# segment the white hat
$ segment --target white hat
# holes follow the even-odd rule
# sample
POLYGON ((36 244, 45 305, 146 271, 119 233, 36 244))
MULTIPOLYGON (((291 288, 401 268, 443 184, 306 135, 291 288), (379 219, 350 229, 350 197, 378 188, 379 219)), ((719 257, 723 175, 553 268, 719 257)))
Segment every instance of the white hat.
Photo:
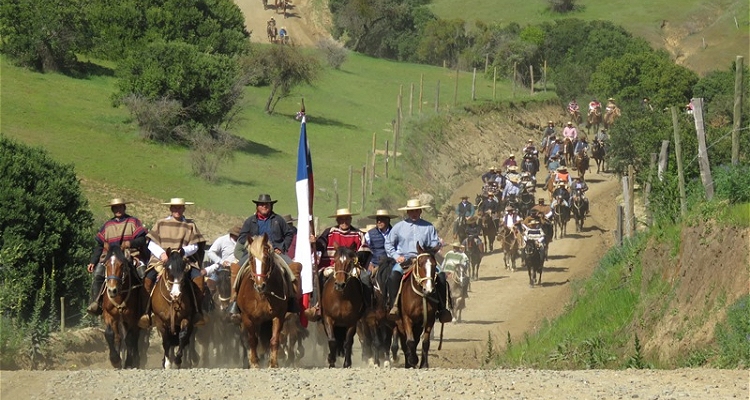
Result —
POLYGON ((397 209, 403 211, 421 209, 429 208, 431 206, 427 205, 422 205, 420 200, 418 199, 411 199, 407 201, 407 206, 403 207, 397 209))
POLYGON ((359 215, 358 213, 353 213, 347 208, 343 208, 341 209, 337 209, 335 214, 328 217, 331 218, 336 218, 344 216, 348 216, 359 215))
POLYGON ((182 198, 171 198, 169 202, 164 202, 160 204, 167 205, 176 205, 178 206, 183 205, 181 206, 188 205, 192 205, 195 203, 191 202, 187 202, 182 198))
POLYGON ((113 198, 109 203, 107 206, 124 205, 128 204, 132 204, 132 202, 125 201, 124 199, 120 198, 113 198))

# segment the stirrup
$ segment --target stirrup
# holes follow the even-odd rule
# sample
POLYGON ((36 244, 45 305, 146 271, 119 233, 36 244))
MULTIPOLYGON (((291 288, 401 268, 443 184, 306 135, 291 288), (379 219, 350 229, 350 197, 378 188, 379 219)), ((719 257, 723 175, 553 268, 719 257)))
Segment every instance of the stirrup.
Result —
POLYGON ((93 301, 95 302, 90 303, 85 311, 89 314, 93 316, 98 316, 102 314, 102 310, 100 306, 99 305, 98 301, 93 301))
POLYGON ((151 322, 152 324, 151 318, 149 314, 146 314, 141 316, 138 322, 138 324, 139 328, 143 329, 147 329, 151 327, 151 322))

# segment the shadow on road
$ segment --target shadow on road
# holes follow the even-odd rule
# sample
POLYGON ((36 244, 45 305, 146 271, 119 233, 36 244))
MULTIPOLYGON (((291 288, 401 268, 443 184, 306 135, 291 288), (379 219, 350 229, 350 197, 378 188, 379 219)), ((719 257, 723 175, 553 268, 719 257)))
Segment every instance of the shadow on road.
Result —
POLYGON ((545 266, 543 269, 543 272, 566 272, 570 269, 569 268, 565 267, 549 267, 545 266))
POLYGON ((470 324, 483 325, 489 325, 496 324, 504 322, 503 320, 472 320, 462 319, 461 325, 462 324, 466 324, 466 325, 470 324))
POLYGON ((446 343, 463 343, 478 342, 482 342, 479 340, 475 339, 471 339, 451 338, 443 338, 443 342, 446 343))
POLYGON ((543 282, 536 286, 549 287, 560 286, 568 284, 570 282, 567 278, 565 281, 559 282, 543 282))
POLYGON ((558 260, 571 258, 575 258, 575 256, 573 255, 549 255, 548 258, 550 260, 558 260))

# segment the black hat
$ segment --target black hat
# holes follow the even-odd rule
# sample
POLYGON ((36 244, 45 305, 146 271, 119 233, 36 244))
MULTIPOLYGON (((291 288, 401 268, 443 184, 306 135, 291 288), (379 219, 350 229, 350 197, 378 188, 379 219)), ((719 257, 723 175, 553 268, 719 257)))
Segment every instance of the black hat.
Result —
POLYGON ((268 194, 260 194, 257 201, 253 200, 254 204, 264 203, 276 204, 277 200, 272 200, 271 196, 268 194))

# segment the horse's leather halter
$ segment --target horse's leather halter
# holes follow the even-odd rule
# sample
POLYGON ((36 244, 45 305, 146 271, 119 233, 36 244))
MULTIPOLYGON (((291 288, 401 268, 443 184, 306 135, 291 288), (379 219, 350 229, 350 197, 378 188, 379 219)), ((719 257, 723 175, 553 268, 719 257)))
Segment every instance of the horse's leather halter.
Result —
MULTIPOLYGON (((279 267, 275 263, 273 259, 273 254, 268 253, 263 255, 268 257, 268 261, 267 261, 269 265, 268 270, 264 273, 258 273, 251 268, 249 268, 251 274, 253 278, 260 278, 267 279, 270 274, 279 267)), ((269 291, 268 294, 273 297, 277 299, 282 301, 286 301, 287 297, 286 290, 284 290, 283 297, 279 296, 273 291, 269 291)), ((254 282, 254 288, 260 295, 264 295, 265 293, 261 293, 257 286, 257 283, 254 282)), ((254 254, 250 253, 250 257, 257 260, 258 259, 254 254)), ((287 281, 282 279, 285 283, 287 281)), ((262 257, 260 260, 262 261, 262 257)), ((286 283, 283 284, 286 285, 286 283)))
MULTIPOLYGON (((118 311, 122 311, 125 307, 134 289, 139 287, 142 285, 137 285, 131 286, 129 285, 121 291, 126 293, 125 298, 119 303, 116 302, 115 298, 109 295, 109 290, 104 289, 107 295, 108 300, 113 304, 118 311)), ((120 260, 123 265, 122 276, 120 277, 114 275, 107 275, 105 280, 114 280, 119 282, 121 287, 125 281, 126 275, 128 278, 128 282, 132 281, 130 277, 129 262, 120 260)), ((113 261, 116 257, 112 254, 109 265, 105 263, 106 270, 108 274, 110 264, 113 266, 113 261)), ((120 295, 114 297, 121 297, 121 293, 120 295)))

